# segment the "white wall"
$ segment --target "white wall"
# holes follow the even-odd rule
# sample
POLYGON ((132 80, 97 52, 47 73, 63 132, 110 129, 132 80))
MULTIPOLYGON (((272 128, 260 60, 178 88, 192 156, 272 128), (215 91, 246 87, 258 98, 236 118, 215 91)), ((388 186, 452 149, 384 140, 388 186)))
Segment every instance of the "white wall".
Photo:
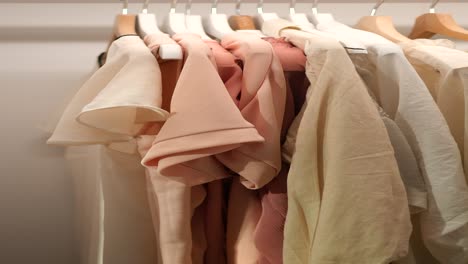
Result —
MULTIPOLYGON (((93 71, 96 67, 96 57, 106 46, 114 14, 119 13, 120 4, 0 4, 0 118, 1 124, 0 155, 0 263, 9 264, 77 264, 77 251, 73 236, 73 189, 72 180, 68 176, 63 163, 63 151, 59 148, 44 145, 48 135, 39 128, 63 102, 73 94, 93 71)), ((427 11, 427 4, 384 4, 378 14, 392 15, 396 24, 402 32, 408 32, 416 16, 427 11)), ((333 13, 337 19, 345 23, 353 24, 362 16, 368 14, 373 4, 323 4, 319 6, 321 11, 333 13)), ((468 4, 453 3, 438 5, 438 11, 452 13, 458 22, 468 28, 468 4)), ((283 4, 265 4, 265 12, 277 12, 284 16, 288 11, 288 3, 283 4)), ((160 20, 170 7, 165 4, 151 5, 151 11, 155 12, 160 20)), ((192 13, 205 14, 209 12, 210 4, 194 4, 192 13)), ((218 12, 232 14, 234 10, 233 4, 221 4, 218 12)), ((255 4, 246 4, 242 6, 243 12, 252 14, 255 10, 255 4)), ((307 12, 311 5, 301 3, 297 5, 298 11, 307 12)), ((140 6, 131 5, 131 10, 138 11, 140 6)), ((468 50, 467 43, 459 43, 462 47, 468 50)))

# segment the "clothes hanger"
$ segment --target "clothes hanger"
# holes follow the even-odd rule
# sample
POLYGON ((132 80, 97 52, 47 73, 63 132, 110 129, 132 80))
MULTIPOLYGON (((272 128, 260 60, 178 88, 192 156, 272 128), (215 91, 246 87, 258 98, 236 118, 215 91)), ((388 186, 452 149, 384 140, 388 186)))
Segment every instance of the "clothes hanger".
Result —
POLYGON ((165 31, 171 35, 171 36, 180 33, 184 33, 188 31, 186 27, 185 14, 183 13, 176 13, 177 0, 172 0, 170 9, 169 13, 165 19, 164 22, 164 27, 165 31))
POLYGON ((211 14, 204 18, 204 25, 207 33, 212 36, 218 39, 222 39, 223 36, 230 33, 234 32, 232 28, 230 26, 228 22, 228 19, 226 14, 218 14, 217 11, 217 6, 218 0, 213 0, 212 6, 211 9, 211 14))
POLYGON ((431 4, 429 13, 424 14, 420 16, 416 19, 415 24, 408 38, 414 39, 419 38, 430 38, 436 34, 438 34, 457 39, 464 40, 468 40, 468 31, 463 28, 457 24, 455 20, 451 14, 443 13, 435 13, 435 7, 440 0, 433 0, 431 4))
POLYGON ((296 13, 295 7, 296 3, 296 0, 291 0, 290 2, 290 6, 289 10, 290 10, 288 18, 289 20, 298 26, 302 29, 308 31, 308 30, 315 31, 315 26, 311 23, 310 22, 305 13, 296 13))
POLYGON ((149 0, 145 0, 144 3, 142 11, 137 15, 137 31, 141 38, 143 38, 148 35, 155 34, 164 34, 159 28, 157 25, 157 20, 155 14, 152 14, 148 13, 149 0))
POLYGON ((264 13, 263 8, 263 0, 259 0, 257 6, 257 11, 256 20, 258 27, 258 28, 262 28, 262 26, 264 22, 265 21, 273 19, 279 19, 279 16, 275 13, 264 13))
POLYGON ((185 10, 185 24, 187 31, 199 35, 202 39, 209 40, 211 39, 206 33, 203 28, 202 19, 200 15, 193 15, 191 14, 191 10, 192 0, 187 0, 185 10))
POLYGON ((347 49, 348 53, 367 53, 367 48, 352 34, 354 29, 335 20, 332 14, 328 13, 318 13, 318 0, 314 0, 312 7, 312 13, 308 17, 309 19, 315 27, 313 30, 309 27, 302 30, 326 37, 334 39, 340 43, 343 47, 347 49))
POLYGON ((117 15, 114 22, 113 34, 113 38, 115 39, 122 36, 129 35, 137 35, 136 30, 136 16, 134 15, 129 15, 128 12, 128 0, 124 0, 123 3, 122 13, 117 15))
POLYGON ((375 33, 384 37, 396 43, 409 41, 410 39, 405 36, 397 31, 395 27, 391 16, 377 16, 375 15, 379 7, 383 4, 385 0, 379 0, 374 7, 371 12, 370 16, 365 16, 360 19, 357 24, 356 28, 367 31, 375 33))
POLYGON ((335 20, 332 14, 328 13, 318 13, 318 0, 314 0, 313 3, 312 9, 312 13, 308 16, 309 20, 316 26, 321 23, 324 24, 332 22, 336 21, 335 20))
POLYGON ((260 37, 266 37, 262 32, 255 27, 255 23, 253 17, 246 15, 241 15, 240 9, 242 0, 237 0, 236 3, 236 15, 230 17, 228 21, 232 29, 236 30, 236 32, 243 32, 255 34, 259 36, 260 37))
MULTIPOLYGON (((149 0, 145 0, 142 11, 137 15, 137 31, 139 35, 142 39, 149 35, 166 35, 159 28, 157 25, 156 15, 148 13, 149 0)), ((166 60, 180 60, 183 58, 183 54, 182 49, 179 45, 174 42, 173 44, 163 44, 159 46, 158 52, 161 59, 166 60)))

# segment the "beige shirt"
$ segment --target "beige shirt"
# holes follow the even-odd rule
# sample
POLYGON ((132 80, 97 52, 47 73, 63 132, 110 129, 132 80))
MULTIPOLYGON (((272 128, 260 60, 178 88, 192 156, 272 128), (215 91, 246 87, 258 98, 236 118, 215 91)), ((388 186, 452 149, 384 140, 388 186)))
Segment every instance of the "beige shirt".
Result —
POLYGON ((369 32, 354 29, 344 26, 331 26, 336 33, 359 39, 368 49, 368 60, 360 63, 353 62, 371 73, 364 79, 376 97, 378 102, 389 116, 395 121, 407 139, 417 159, 428 190, 427 200, 428 209, 422 212, 419 219, 421 228, 421 233, 415 232, 413 236, 421 236, 413 241, 424 241, 424 245, 412 242, 414 254, 417 259, 424 258, 429 252, 423 248, 426 246, 431 254, 443 263, 467 263, 467 237, 468 189, 464 179, 463 166, 457 146, 444 117, 431 96, 423 82, 406 58, 400 47, 384 38, 369 32))
POLYGON ((308 60, 306 72, 311 84, 308 91, 307 100, 295 122, 290 129, 291 133, 285 145, 295 144, 288 181, 288 211, 286 220, 284 250, 284 263, 387 263, 407 254, 408 244, 411 228, 406 193, 398 169, 393 150, 384 125, 374 104, 346 52, 338 42, 295 30, 287 30, 281 20, 265 21, 263 30, 270 35, 285 37, 295 45, 305 50, 308 60))
POLYGON ((454 49, 454 44, 449 41, 437 40, 438 41, 426 40, 418 40, 408 43, 402 43, 406 55, 426 85, 434 99, 437 103, 446 120, 461 152, 464 163, 465 172, 468 168, 468 103, 465 102, 468 100, 468 53, 454 49))

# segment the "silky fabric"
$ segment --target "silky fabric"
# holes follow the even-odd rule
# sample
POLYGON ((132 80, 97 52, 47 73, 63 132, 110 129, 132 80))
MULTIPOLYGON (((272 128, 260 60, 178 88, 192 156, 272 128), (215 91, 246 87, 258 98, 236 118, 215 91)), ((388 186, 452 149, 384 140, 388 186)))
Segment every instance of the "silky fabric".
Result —
MULTIPOLYGON (((373 90, 379 103, 385 111, 398 125, 410 144, 416 157, 428 190, 428 210, 421 213, 420 222, 422 239, 429 252, 442 263, 464 263, 466 259, 467 188, 464 178, 462 161, 455 141, 450 132, 447 122, 428 91, 424 83, 410 64, 399 46, 380 36, 372 33, 351 28, 336 22, 330 22, 317 25, 318 29, 355 39, 366 45, 371 63, 365 63, 366 67, 374 67, 377 72, 371 75, 377 80, 378 86, 370 86, 373 90)), ((427 250, 415 250, 425 247, 412 242, 413 251, 416 258, 426 258, 427 250)), ((436 41, 440 44, 447 41, 436 41)), ((411 241, 422 240, 418 238, 411 241)))
POLYGON ((465 176, 468 175, 466 172, 468 168, 468 106, 467 102, 468 98, 468 53, 454 49, 454 44, 448 41, 438 40, 417 40, 410 42, 401 44, 404 48, 405 54, 411 63, 425 83, 434 99, 437 103, 449 126, 452 134, 458 145, 464 162, 465 176))
POLYGON ((213 155, 234 149, 247 142, 260 142, 264 140, 252 125, 243 118, 236 106, 232 101, 223 83, 216 70, 215 62, 211 51, 198 35, 188 33, 175 35, 173 38, 186 50, 186 56, 183 67, 173 94, 170 109, 171 114, 157 135, 153 144, 141 162, 147 167, 156 167, 160 174, 193 186, 219 179, 229 177, 228 173, 213 155))
POLYGON ((274 54, 271 45, 256 36, 246 33, 234 33, 224 36, 221 42, 222 46, 243 62, 242 92, 239 99, 238 106, 243 117, 254 125, 259 134, 266 140, 257 144, 246 144, 229 152, 221 153, 216 156, 223 164, 241 176, 242 183, 248 188, 253 189, 261 188, 275 177, 279 172, 281 168, 280 141, 280 135, 283 119, 286 96, 286 86, 284 76, 279 59, 274 54))
MULTIPOLYGON (((224 182, 220 180, 206 184, 207 196, 205 202, 205 226, 207 242, 207 249, 204 263, 209 264, 222 264, 227 262, 226 239, 227 215, 227 207, 230 201, 224 201, 228 190, 224 188, 224 182)), ((211 40, 205 40, 205 43, 211 48, 215 60, 218 72, 226 88, 234 103, 238 106, 238 102, 236 99, 242 89, 242 78, 243 74, 239 61, 236 57, 221 46, 217 41, 211 40)), ((240 195, 233 189, 232 195, 240 195)), ((237 206, 235 203, 230 206, 237 206)))
POLYGON ((228 263, 258 263, 261 255, 254 242, 256 227, 262 211, 260 198, 258 192, 254 191, 268 184, 281 171, 280 137, 286 98, 286 84, 279 59, 275 55, 271 45, 258 37, 247 33, 234 33, 225 36, 222 40, 221 45, 239 59, 243 67, 242 85, 239 93, 232 96, 239 108, 244 118, 253 124, 257 130, 266 140, 261 143, 245 144, 234 150, 216 155, 217 159, 241 177, 235 178, 231 186, 228 208, 227 237, 227 257, 228 263), (240 178, 242 185, 238 182, 240 178))
POLYGON ((311 83, 304 106, 291 127, 285 145, 295 144, 288 180, 288 210, 285 228, 284 255, 284 263, 388 263, 407 254, 411 226, 406 194, 398 169, 393 150, 384 125, 374 104, 346 52, 340 44, 334 40, 316 37, 308 33, 281 28, 276 20, 264 22, 263 31, 270 35, 284 37, 296 46, 304 50, 307 57, 306 73, 311 83), (333 77, 339 73, 340 78, 333 77))
MULTIPOLYGON (((258 263, 265 264, 283 263, 283 257, 282 253, 284 237, 284 227, 287 211, 287 175, 289 171, 289 164, 283 162, 280 173, 269 183, 259 190, 259 195, 261 200, 262 210, 254 235, 255 245, 259 252, 260 256, 258 263)), ((294 46, 282 38, 271 38, 262 38, 271 44, 274 50, 274 54, 278 57, 285 75, 287 88, 286 101, 280 142, 284 143, 287 132, 296 115, 295 104, 300 104, 298 108, 302 105, 299 98, 306 98, 300 95, 304 94, 309 85, 305 73, 306 58, 302 50, 294 46)))
POLYGON ((90 145, 98 143, 107 145, 72 147, 67 150, 67 159, 71 165, 72 175, 76 182, 85 184, 89 189, 78 186, 77 198, 85 196, 91 200, 85 200, 78 205, 78 212, 91 213, 80 229, 88 229, 95 233, 82 240, 81 248, 88 248, 90 256, 82 255, 83 263, 155 263, 157 259, 157 247, 147 198, 145 194, 145 169, 140 163, 141 159, 135 154, 136 146, 132 136, 148 121, 163 120, 168 113, 160 108, 161 96, 159 67, 154 57, 140 39, 134 36, 126 36, 116 40, 111 44, 106 64, 95 73, 80 89, 67 107, 48 142, 49 144, 70 145, 90 145), (102 123, 95 127, 94 121, 102 119, 102 123), (118 123, 116 117, 122 113, 122 118, 118 123), (89 126, 82 123, 90 121, 89 126), (103 114, 108 115, 108 119, 104 118, 103 114), (77 122, 79 116, 84 118, 77 122), (85 182, 85 177, 91 181, 85 182))
POLYGON ((136 36, 125 36, 114 41, 109 49, 107 61, 78 91, 65 110, 48 143, 67 145, 107 144, 113 142, 125 142, 130 140, 146 122, 164 120, 168 113, 160 108, 161 96, 161 91, 156 88, 160 86, 160 72, 156 61, 140 38, 136 36), (86 122, 86 126, 81 124, 86 122))

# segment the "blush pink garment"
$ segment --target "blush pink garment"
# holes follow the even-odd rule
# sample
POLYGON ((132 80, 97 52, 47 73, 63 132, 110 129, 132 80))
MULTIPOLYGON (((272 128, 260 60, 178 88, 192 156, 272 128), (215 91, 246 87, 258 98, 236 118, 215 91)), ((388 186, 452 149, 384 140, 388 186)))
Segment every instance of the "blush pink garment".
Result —
POLYGON ((246 33, 232 33, 224 37, 221 43, 223 47, 228 50, 243 62, 243 76, 241 94, 235 97, 243 117, 255 126, 260 135, 265 138, 265 142, 246 144, 231 151, 218 154, 217 158, 226 166, 240 175, 242 183, 249 189, 259 189, 272 180, 279 172, 281 168, 280 135, 284 112, 286 97, 286 86, 283 71, 278 58, 274 55, 271 45, 256 36, 246 33))
POLYGON ((255 126, 261 135, 265 138, 265 142, 259 143, 246 144, 229 152, 218 154, 216 158, 240 176, 240 182, 235 178, 232 184, 229 199, 227 227, 227 249, 228 263, 251 264, 258 263, 262 258, 262 254, 255 245, 255 231, 262 212, 262 206, 259 194, 255 189, 261 188, 270 182, 279 172, 281 168, 280 137, 286 101, 286 85, 280 61, 276 57, 270 44, 253 35, 239 33, 235 33, 225 37, 220 44, 241 60, 244 67, 243 72, 242 86, 238 94, 232 96, 237 102, 243 116, 255 126))
POLYGON ((150 167, 157 166, 158 172, 162 175, 176 179, 190 185, 196 185, 227 177, 227 173, 223 166, 214 159, 213 155, 234 149, 247 142, 260 142, 264 140, 256 130, 254 126, 244 119, 236 106, 232 101, 216 69, 212 52, 199 36, 187 33, 174 36, 175 40, 183 47, 186 53, 185 62, 172 97, 170 115, 158 134, 151 148, 143 159, 142 164, 150 167), (182 163, 184 166, 175 166, 182 163))
MULTIPOLYGON (((222 264, 226 263, 226 245, 225 247, 226 235, 224 213, 224 197, 223 180, 218 180, 206 184, 207 197, 204 203, 205 215, 205 225, 207 245, 207 249, 205 255, 205 264, 222 264)), ((211 40, 205 40, 205 42, 210 48, 213 54, 219 74, 228 92, 234 100, 241 90, 242 86, 242 70, 238 63, 236 57, 221 46, 217 41, 211 40)))
MULTIPOLYGON (((283 163, 281 170, 278 176, 260 190, 262 210, 255 232, 254 241, 260 255, 258 264, 279 264, 283 263, 282 250, 283 252, 284 228, 287 211, 287 175, 289 171, 289 164, 283 163)), ((286 104, 281 135, 281 143, 285 142, 287 132, 295 117, 295 109, 294 94, 305 94, 309 84, 306 82, 305 69, 306 57, 303 51, 281 38, 264 38, 264 40, 270 43, 273 48, 275 54, 280 60, 283 69, 285 73, 287 88, 286 104)))

